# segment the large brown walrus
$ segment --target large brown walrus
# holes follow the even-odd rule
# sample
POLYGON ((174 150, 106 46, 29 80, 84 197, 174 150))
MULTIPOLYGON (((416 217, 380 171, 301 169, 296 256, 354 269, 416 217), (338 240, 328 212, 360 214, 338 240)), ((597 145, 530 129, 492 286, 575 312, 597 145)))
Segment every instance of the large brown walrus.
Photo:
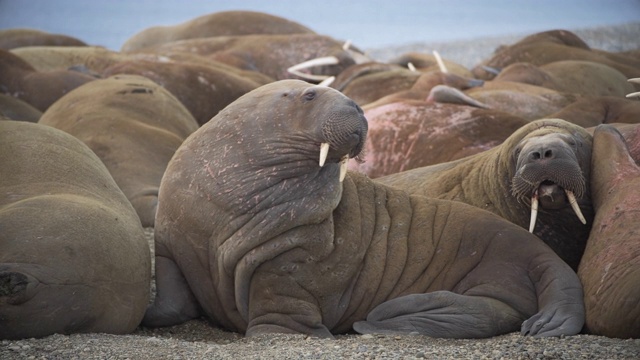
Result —
POLYGON ((13 28, 9 29, 4 29, 0 30, 0 49, 8 50, 21 47, 40 46, 86 46, 87 44, 81 40, 67 35, 51 33, 35 29, 27 28, 13 28))
POLYGON ((25 61, 19 57, 8 51, 0 49, 0 93, 4 93, 15 97, 28 103, 37 109, 44 112, 51 104, 70 91, 83 84, 95 80, 92 76, 74 71, 63 70, 45 71, 38 71, 25 61))
POLYGON ((593 137, 592 171, 591 178, 592 199, 596 213, 592 230, 578 272, 585 292, 586 321, 585 326, 588 333, 621 338, 640 338, 640 257, 640 223, 638 219, 640 208, 640 168, 630 156, 624 140, 618 131, 608 124, 596 127, 593 137))
POLYGON ((162 86, 174 95, 191 113, 200 125, 206 123, 223 108, 239 97, 263 84, 242 76, 241 71, 226 65, 215 66, 215 62, 208 66, 199 64, 176 62, 161 62, 145 60, 132 60, 118 63, 106 69, 101 73, 105 77, 121 74, 132 74, 144 76, 162 86))
POLYGON ((582 290, 576 274, 535 236, 494 214, 457 202, 427 199, 377 183, 360 174, 346 172, 346 160, 361 153, 367 132, 367 123, 360 108, 352 100, 333 89, 296 80, 286 80, 265 85, 241 97, 186 139, 170 162, 161 185, 155 237, 157 294, 142 323, 147 326, 169 326, 200 315, 200 310, 218 326, 252 335, 268 333, 299 333, 327 337, 353 329, 362 333, 421 333, 436 337, 467 338, 487 337, 519 330, 525 335, 552 336, 577 334, 583 326, 582 290))
POLYGON ((15 339, 47 336, 56 333, 99 332, 120 334, 132 332, 139 325, 149 301, 151 270, 149 247, 136 213, 101 161, 86 145, 67 133, 50 127, 26 122, 0 121, 0 339, 15 339))
POLYGON ((153 226, 157 202, 158 187, 167 164, 175 151, 185 138, 198 128, 198 124, 186 108, 169 92, 149 79, 135 75, 117 75, 106 79, 96 80, 78 88, 61 98, 44 113, 39 122, 68 132, 87 144, 100 158, 138 213, 144 227, 153 226))
POLYGON ((592 61, 610 66, 621 72, 628 78, 640 76, 640 60, 626 55, 592 49, 578 37, 569 31, 563 30, 552 30, 530 35, 511 45, 498 48, 493 56, 472 69, 472 73, 478 78, 487 80, 495 77, 495 73, 486 69, 501 70, 511 64, 518 62, 527 62, 537 66, 557 61, 572 60, 592 61))
POLYGON ((590 197, 589 179, 591 172, 591 153, 592 137, 584 128, 559 119, 541 119, 523 126, 506 139, 502 144, 484 152, 451 162, 414 169, 376 179, 380 182, 416 194, 436 198, 460 201, 492 212, 536 234, 567 262, 573 269, 577 268, 588 238, 594 215, 590 197), (580 209, 580 215, 575 214, 580 209))
POLYGON ((176 53, 190 53, 200 55, 245 70, 257 71, 277 80, 295 78, 301 78, 317 81, 324 81, 327 77, 334 76, 353 64, 371 61, 360 50, 349 47, 345 48, 345 43, 324 35, 310 34, 275 35, 261 35, 223 36, 182 40, 141 49, 140 53, 149 53, 159 55, 176 53))
POLYGON ((180 40, 221 36, 259 34, 314 34, 312 30, 298 23, 284 18, 261 12, 249 11, 222 11, 201 16, 173 26, 156 26, 145 29, 129 38, 122 47, 122 52, 131 52, 151 46, 180 40))

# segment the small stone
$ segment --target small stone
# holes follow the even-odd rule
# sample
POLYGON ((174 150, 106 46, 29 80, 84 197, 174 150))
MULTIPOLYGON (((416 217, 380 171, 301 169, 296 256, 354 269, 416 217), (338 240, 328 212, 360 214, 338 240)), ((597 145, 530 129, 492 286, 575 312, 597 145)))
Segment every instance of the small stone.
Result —
POLYGON ((365 335, 361 335, 361 339, 372 339, 375 337, 371 334, 363 334, 365 335))
POLYGON ((424 352, 419 352, 416 354, 416 358, 424 358, 426 357, 424 352))

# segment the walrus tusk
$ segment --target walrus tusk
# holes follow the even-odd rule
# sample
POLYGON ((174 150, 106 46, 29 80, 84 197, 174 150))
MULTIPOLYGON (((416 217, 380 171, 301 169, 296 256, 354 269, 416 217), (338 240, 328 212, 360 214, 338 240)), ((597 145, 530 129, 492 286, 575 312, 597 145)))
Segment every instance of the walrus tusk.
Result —
POLYGON ((350 49, 352 43, 351 40, 346 40, 342 47, 343 51, 344 49, 345 51, 350 49))
POLYGON ((480 108, 490 109, 489 106, 477 100, 470 97, 460 90, 447 85, 440 84, 433 87, 429 93, 428 100, 435 102, 444 103, 459 104, 473 106, 480 108))
POLYGON ((436 60, 440 70, 443 73, 448 73, 448 70, 445 65, 440 55, 437 51, 435 51, 434 49, 433 54, 436 60))
POLYGON ((484 65, 480 67, 487 72, 495 75, 499 75, 501 71, 502 70, 493 67, 489 67, 489 66, 484 65))
POLYGON ((330 76, 320 75, 306 74, 298 70, 305 69, 317 66, 328 65, 335 65, 339 63, 339 59, 334 56, 329 56, 327 57, 322 57, 309 60, 303 62, 295 65, 288 68, 287 71, 292 74, 309 80, 321 81, 326 79, 330 76))
POLYGON ((321 81, 318 85, 320 86, 324 86, 328 87, 329 86, 335 81, 336 77, 335 76, 331 76, 327 78, 326 79, 321 81))
POLYGON ((566 190, 565 190, 567 197, 572 208, 579 219, 583 224, 586 224, 586 220, 583 215, 580 209, 576 199, 575 196, 572 191, 566 190))
POLYGON ((627 98, 636 97, 640 97, 640 92, 632 92, 634 93, 627 94, 626 97, 627 98))
POLYGON ((347 164, 349 159, 348 155, 346 155, 341 159, 340 164, 340 172, 339 181, 342 182, 343 182, 347 172, 347 164))
POLYGON ((529 230, 530 233, 533 233, 535 226, 537 218, 538 210, 538 190, 536 189, 531 199, 531 216, 529 230))
POLYGON ((329 143, 322 143, 320 147, 320 151, 319 166, 322 167, 324 166, 328 153, 329 149, 329 143))
POLYGON ((409 70, 414 72, 417 71, 417 70, 413 64, 412 62, 408 62, 407 65, 407 67, 409 70))
POLYGON ((640 84, 640 78, 631 78, 627 80, 628 82, 640 84))

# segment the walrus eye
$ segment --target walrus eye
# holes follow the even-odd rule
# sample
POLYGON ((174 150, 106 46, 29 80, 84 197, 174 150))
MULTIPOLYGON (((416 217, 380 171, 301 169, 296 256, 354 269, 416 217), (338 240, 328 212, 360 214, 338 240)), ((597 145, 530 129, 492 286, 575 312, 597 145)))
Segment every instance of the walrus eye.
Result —
POLYGON ((306 91, 303 96, 305 100, 309 101, 313 100, 316 96, 316 92, 314 89, 310 89, 306 91))

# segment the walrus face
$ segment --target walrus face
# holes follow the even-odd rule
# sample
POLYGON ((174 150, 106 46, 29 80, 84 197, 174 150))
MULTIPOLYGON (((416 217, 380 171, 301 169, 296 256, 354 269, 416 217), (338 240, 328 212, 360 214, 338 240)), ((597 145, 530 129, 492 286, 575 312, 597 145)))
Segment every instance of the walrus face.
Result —
POLYGON ((563 133, 554 132, 538 136, 527 138, 521 142, 515 151, 516 163, 516 173, 512 180, 512 193, 518 200, 531 199, 531 207, 532 211, 530 227, 530 231, 533 231, 539 205, 550 210, 563 208, 568 205, 572 206, 581 222, 586 223, 577 203, 576 197, 581 198, 585 193, 586 187, 584 175, 577 157, 577 143, 571 135, 563 133))

